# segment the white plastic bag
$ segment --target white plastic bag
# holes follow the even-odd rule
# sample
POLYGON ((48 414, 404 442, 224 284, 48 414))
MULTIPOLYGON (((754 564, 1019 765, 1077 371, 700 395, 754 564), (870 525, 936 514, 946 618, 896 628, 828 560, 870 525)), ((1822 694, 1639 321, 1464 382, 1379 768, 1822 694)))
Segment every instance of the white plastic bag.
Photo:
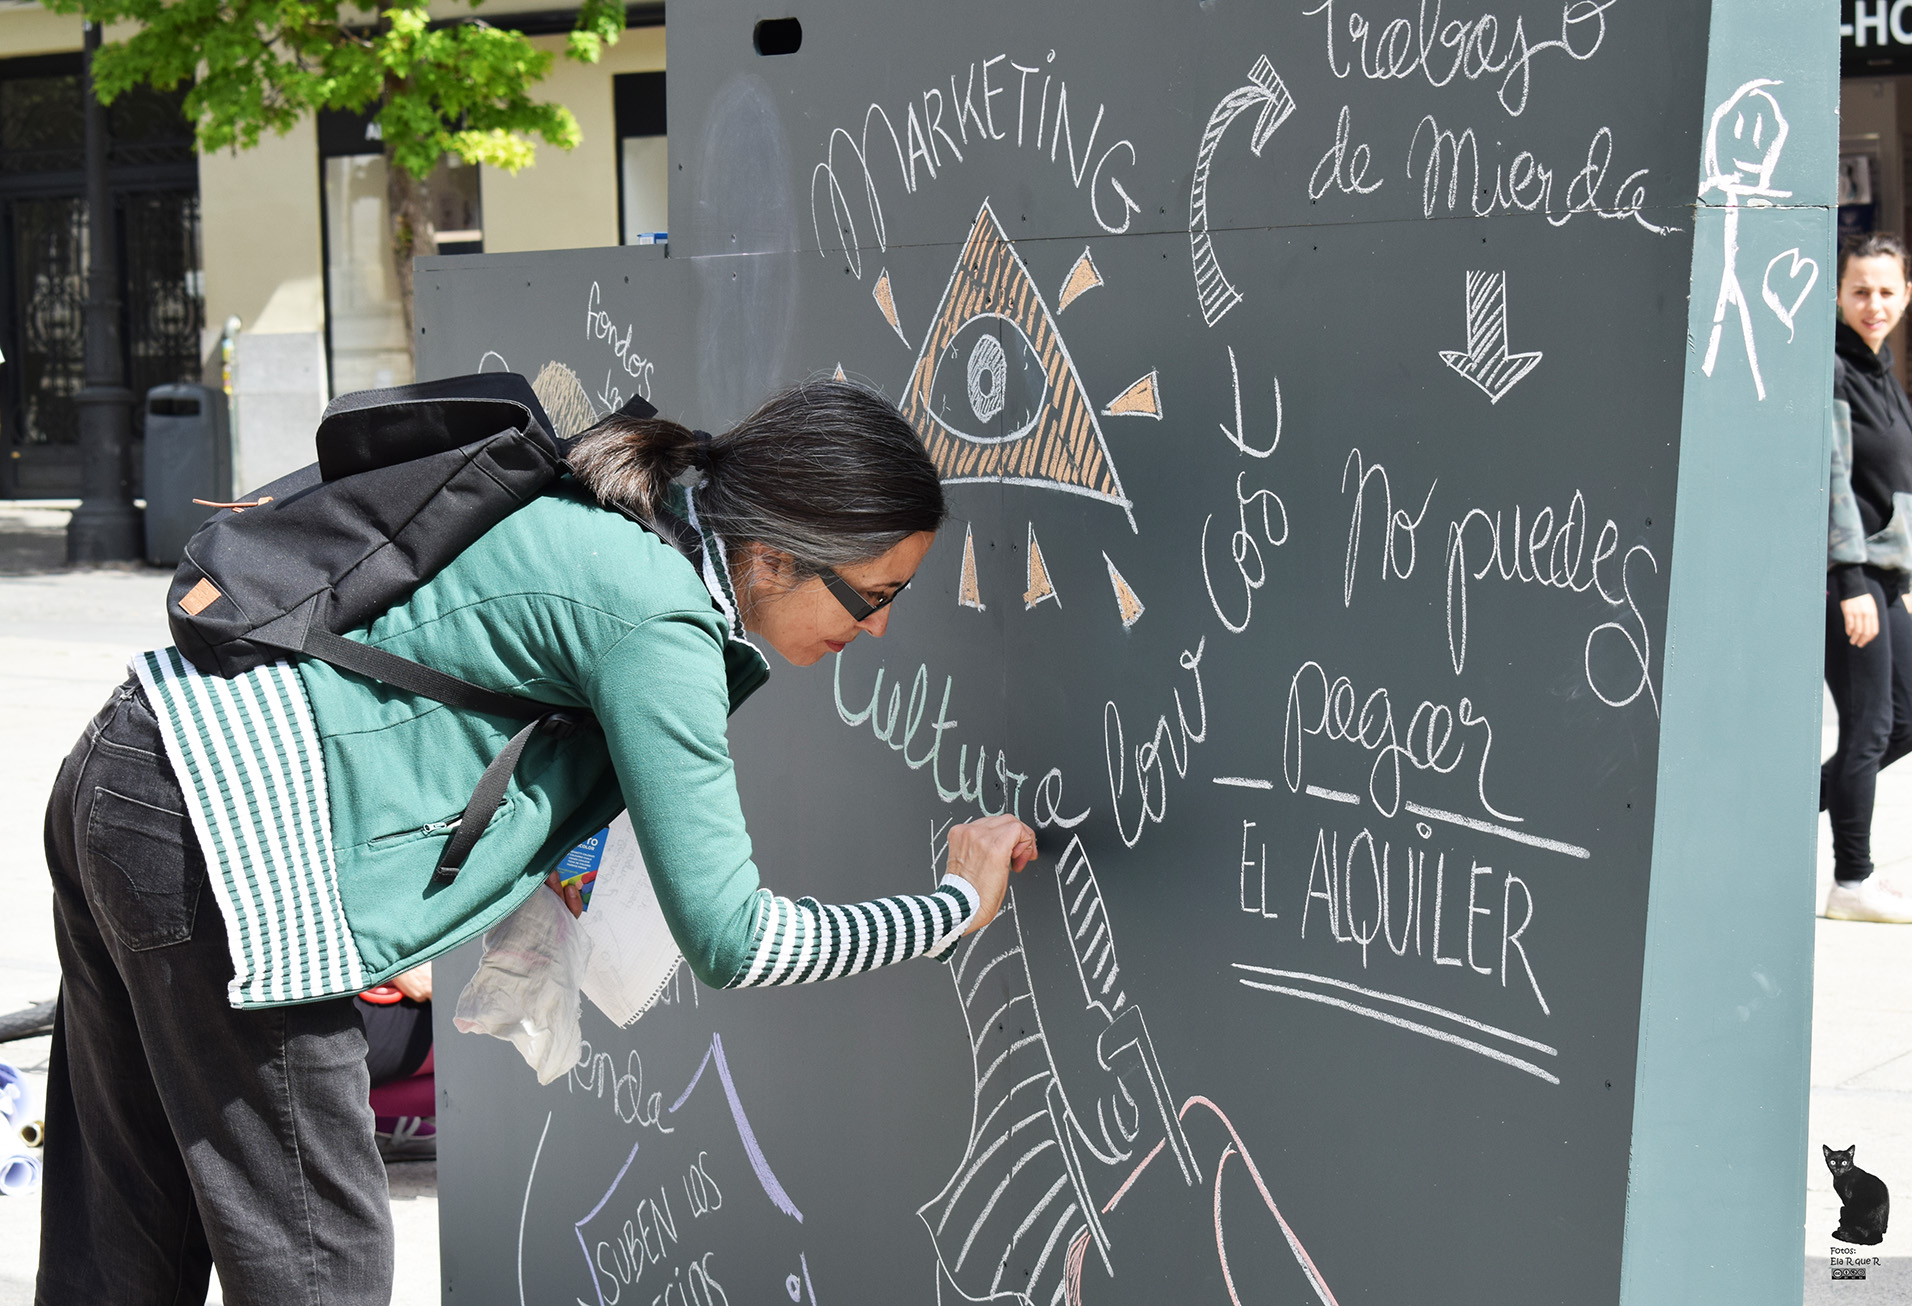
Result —
POLYGON ((581 984, 590 962, 591 942, 579 919, 574 919, 558 895, 541 884, 523 904, 485 935, 482 962, 458 998, 453 1025, 462 1032, 488 1034, 513 1042, 543 1085, 552 1082, 575 1066, 582 1046, 579 1022, 581 984))

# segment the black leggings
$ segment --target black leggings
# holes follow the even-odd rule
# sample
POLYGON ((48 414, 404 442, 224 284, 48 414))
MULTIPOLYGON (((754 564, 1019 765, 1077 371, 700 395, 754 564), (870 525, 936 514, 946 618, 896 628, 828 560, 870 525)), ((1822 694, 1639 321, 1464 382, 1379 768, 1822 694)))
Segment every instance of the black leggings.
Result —
POLYGON ((1906 588, 1906 574, 1867 567, 1862 574, 1881 615, 1879 635, 1863 647, 1855 647, 1847 637, 1839 599, 1829 592, 1827 602, 1825 676, 1837 709, 1839 728, 1836 752, 1822 767, 1821 799, 1831 818, 1836 878, 1848 883, 1865 879, 1873 872, 1870 839, 1877 772, 1912 751, 1912 615, 1900 600, 1906 588))

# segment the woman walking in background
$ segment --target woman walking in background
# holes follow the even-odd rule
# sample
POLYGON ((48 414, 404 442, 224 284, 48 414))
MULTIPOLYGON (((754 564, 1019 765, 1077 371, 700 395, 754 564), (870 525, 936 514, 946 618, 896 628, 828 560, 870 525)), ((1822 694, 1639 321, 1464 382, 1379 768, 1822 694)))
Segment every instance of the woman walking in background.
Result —
POLYGON ((1821 807, 1830 812, 1836 875, 1824 912, 1830 919, 1912 924, 1912 900, 1874 874, 1870 840, 1877 772, 1912 750, 1912 610, 1907 610, 1908 582, 1912 580, 1912 405, 1892 371, 1892 355, 1884 342, 1905 313, 1907 289, 1906 247, 1892 235, 1872 234, 1847 242, 1839 256, 1833 397, 1835 422, 1828 563, 1825 675, 1837 709, 1839 728, 1837 750, 1822 766, 1821 807))

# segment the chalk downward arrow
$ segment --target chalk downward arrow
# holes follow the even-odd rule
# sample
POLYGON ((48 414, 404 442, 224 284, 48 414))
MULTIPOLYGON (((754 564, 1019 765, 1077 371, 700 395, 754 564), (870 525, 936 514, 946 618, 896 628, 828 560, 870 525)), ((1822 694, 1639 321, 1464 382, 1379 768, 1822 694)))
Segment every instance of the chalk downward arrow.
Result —
POLYGON ((1542 352, 1509 353, 1506 308, 1506 272, 1469 271, 1466 275, 1466 305, 1468 346, 1466 351, 1441 350, 1439 355, 1450 368, 1479 387, 1495 404, 1542 360, 1542 352))

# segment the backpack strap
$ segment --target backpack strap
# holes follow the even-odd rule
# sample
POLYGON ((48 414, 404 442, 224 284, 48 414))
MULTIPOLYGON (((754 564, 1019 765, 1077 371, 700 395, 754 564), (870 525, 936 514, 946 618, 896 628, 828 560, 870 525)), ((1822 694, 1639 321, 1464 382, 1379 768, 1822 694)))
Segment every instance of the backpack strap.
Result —
POLYGON ((590 713, 579 710, 551 709, 519 730, 486 768, 455 826, 433 874, 434 879, 447 884, 453 881, 500 805, 524 748, 534 733, 546 733, 563 740, 598 724, 590 713))
POLYGON ((553 705, 490 690, 371 645, 359 643, 312 624, 295 651, 337 667, 458 708, 525 721, 537 721, 555 709, 553 705))
POLYGON ((433 874, 435 881, 453 882, 501 803, 524 748, 534 733, 545 733, 561 739, 598 726, 594 715, 584 709, 566 708, 514 695, 497 693, 425 665, 349 639, 313 625, 309 626, 300 652, 332 665, 458 708, 527 722, 488 764, 455 826, 433 874))
POLYGON ((435 881, 452 883, 500 805, 524 748, 534 733, 545 733, 561 739, 598 727, 595 716, 587 710, 556 705, 491 690, 379 648, 337 635, 312 618, 324 596, 316 595, 300 607, 253 632, 250 638, 461 709, 527 722, 486 766, 433 872, 435 881))

